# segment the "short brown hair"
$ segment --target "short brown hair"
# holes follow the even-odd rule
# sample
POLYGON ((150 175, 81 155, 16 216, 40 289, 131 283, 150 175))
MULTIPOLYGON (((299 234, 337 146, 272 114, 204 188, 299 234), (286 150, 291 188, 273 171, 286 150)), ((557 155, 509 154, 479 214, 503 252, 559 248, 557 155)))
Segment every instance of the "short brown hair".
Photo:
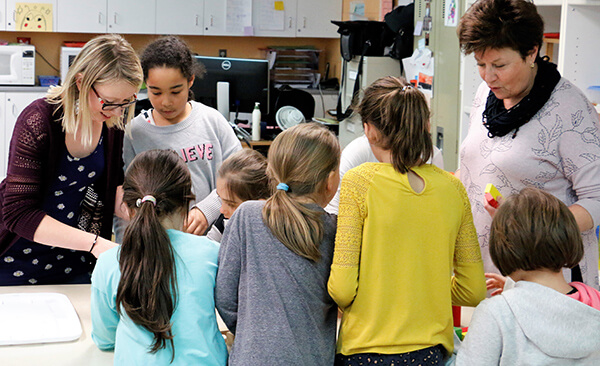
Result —
POLYGON ((541 47, 543 38, 544 23, 534 4, 527 0, 477 0, 466 12, 460 20, 457 30, 461 49, 465 54, 492 49, 510 48, 520 53, 523 59, 530 54, 535 46, 541 47))
POLYGON ((271 189, 266 171, 267 167, 267 160, 262 154, 255 150, 247 149, 243 149, 231 155, 223 162, 218 171, 218 176, 226 181, 227 191, 243 201, 265 199, 269 198, 271 194, 271 189))
POLYGON ((378 79, 366 89, 358 110, 363 122, 371 125, 380 132, 381 140, 377 142, 384 149, 391 151, 392 164, 397 171, 404 174, 413 166, 419 166, 426 163, 433 154, 433 146, 430 133, 430 111, 424 95, 410 84, 403 78, 389 76, 378 79))
POLYGON ((518 193, 507 198, 496 213, 491 226, 490 241, 490 253, 492 261, 502 274, 506 276, 518 270, 528 271, 546 269, 557 272, 564 268, 572 268, 582 259, 584 252, 580 231, 573 215, 566 205, 552 195, 537 188, 527 187, 518 193))

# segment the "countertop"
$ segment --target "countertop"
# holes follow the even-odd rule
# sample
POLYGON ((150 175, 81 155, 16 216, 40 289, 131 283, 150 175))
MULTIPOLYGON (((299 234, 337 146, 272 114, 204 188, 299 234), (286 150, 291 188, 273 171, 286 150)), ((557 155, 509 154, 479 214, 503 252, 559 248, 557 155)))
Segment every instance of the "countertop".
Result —
MULTIPOLYGON (((82 335, 78 340, 69 342, 9 346, 0 346, 0 363, 4 366, 54 365, 69 366, 79 366, 84 365, 89 366, 112 365, 114 353, 110 352, 100 351, 93 342, 91 338, 90 285, 52 285, 30 286, 0 286, 0 294, 13 293, 33 293, 40 292, 61 293, 66 295, 73 305, 80 319, 82 328, 82 335)), ((217 319, 221 330, 227 329, 217 313, 217 319)))

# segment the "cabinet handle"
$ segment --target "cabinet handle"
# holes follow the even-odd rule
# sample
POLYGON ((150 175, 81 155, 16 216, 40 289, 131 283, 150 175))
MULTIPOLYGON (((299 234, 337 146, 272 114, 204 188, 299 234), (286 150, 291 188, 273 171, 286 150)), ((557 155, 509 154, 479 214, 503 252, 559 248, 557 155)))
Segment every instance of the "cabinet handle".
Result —
POLYGON ((214 25, 213 19, 214 21, 214 19, 212 15, 211 14, 210 21, 210 26, 213 27, 214 25))
POLYGON ((114 23, 116 26, 117 22, 117 14, 115 11, 114 16, 114 23))
POLYGON ((303 28, 306 29, 306 25, 307 19, 306 17, 303 17, 303 28))
POLYGON ((289 28, 292 28, 292 17, 289 17, 289 28))
POLYGON ((195 25, 198 26, 199 24, 199 17, 197 14, 195 17, 195 25))
POLYGON ((13 13, 13 21, 17 22, 16 21, 16 10, 14 10, 13 13))
POLYGON ((102 24, 102 14, 100 11, 98 14, 98 23, 101 24, 102 24))
POLYGON ((12 112, 14 117, 18 117, 18 113, 17 109, 16 104, 13 103, 12 106, 12 112))

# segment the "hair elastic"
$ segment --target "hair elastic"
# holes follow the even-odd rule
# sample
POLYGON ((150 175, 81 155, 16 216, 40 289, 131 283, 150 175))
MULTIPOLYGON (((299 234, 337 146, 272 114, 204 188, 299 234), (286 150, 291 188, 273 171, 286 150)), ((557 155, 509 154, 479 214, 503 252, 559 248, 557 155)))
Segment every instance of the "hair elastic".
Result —
POLYGON ((403 92, 409 89, 413 89, 414 88, 410 85, 405 85, 402 89, 403 92))
POLYGON ((283 183, 279 183, 276 188, 278 189, 276 190, 282 190, 286 192, 289 190, 289 186, 287 184, 283 183))
POLYGON ((140 199, 137 199, 136 204, 137 207, 141 207, 141 204, 147 201, 148 201, 152 202, 155 207, 156 205, 156 198, 151 195, 147 195, 140 199))

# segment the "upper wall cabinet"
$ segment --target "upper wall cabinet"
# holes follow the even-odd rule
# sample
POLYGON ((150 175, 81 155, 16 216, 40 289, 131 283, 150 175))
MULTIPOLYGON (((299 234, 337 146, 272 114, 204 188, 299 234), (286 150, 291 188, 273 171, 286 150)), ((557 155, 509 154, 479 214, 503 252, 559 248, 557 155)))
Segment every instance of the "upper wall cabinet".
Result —
POLYGON ((341 19, 342 7, 342 0, 249 0, 234 2, 223 0, 42 0, 44 4, 52 4, 51 23, 42 14, 36 17, 33 11, 39 7, 38 0, 31 0, 32 9, 22 7, 23 2, 29 0, 0 0, 0 30, 24 30, 28 27, 41 27, 49 31, 83 33, 165 34, 226 36, 295 37, 338 38, 337 27, 331 24, 331 20, 341 19), (23 18, 32 20, 24 23, 23 18), (20 4, 20 8, 16 10, 16 4, 20 4))
POLYGON ((107 5, 105 1, 91 0, 57 0, 57 23, 55 30, 59 32, 101 33, 107 32, 107 5))
POLYGON ((319 0, 298 0, 297 11, 297 24, 296 37, 317 37, 336 38, 340 36, 337 32, 338 27, 331 23, 331 20, 341 20, 342 14, 342 0, 329 0, 325 1, 319 0))
POLYGON ((0 0, 0 31, 6 30, 6 0, 0 0))
POLYGON ((255 36, 276 37, 295 37, 297 17, 297 3, 305 0, 286 0, 282 1, 262 0, 254 0, 253 5, 252 22, 255 36), (277 2, 277 8, 274 6, 277 2))
MULTIPOLYGON (((161 34, 196 35, 202 35, 204 32, 204 0, 156 0, 156 33, 161 34)), ((209 2, 212 0, 206 0, 209 2)))
POLYGON ((4 0, 6 3, 6 30, 33 31, 55 31, 57 22, 57 0, 44 0, 41 5, 36 1, 27 2, 22 0, 4 0))
POLYGON ((207 0, 204 5, 204 35, 213 35, 217 36, 224 35, 243 35, 243 30, 241 31, 232 32, 227 26, 227 1, 223 1, 207 0))
POLYGON ((108 0, 107 4, 108 14, 108 27, 107 32, 112 33, 139 34, 154 34, 156 30, 155 22, 156 16, 156 0, 108 0))

